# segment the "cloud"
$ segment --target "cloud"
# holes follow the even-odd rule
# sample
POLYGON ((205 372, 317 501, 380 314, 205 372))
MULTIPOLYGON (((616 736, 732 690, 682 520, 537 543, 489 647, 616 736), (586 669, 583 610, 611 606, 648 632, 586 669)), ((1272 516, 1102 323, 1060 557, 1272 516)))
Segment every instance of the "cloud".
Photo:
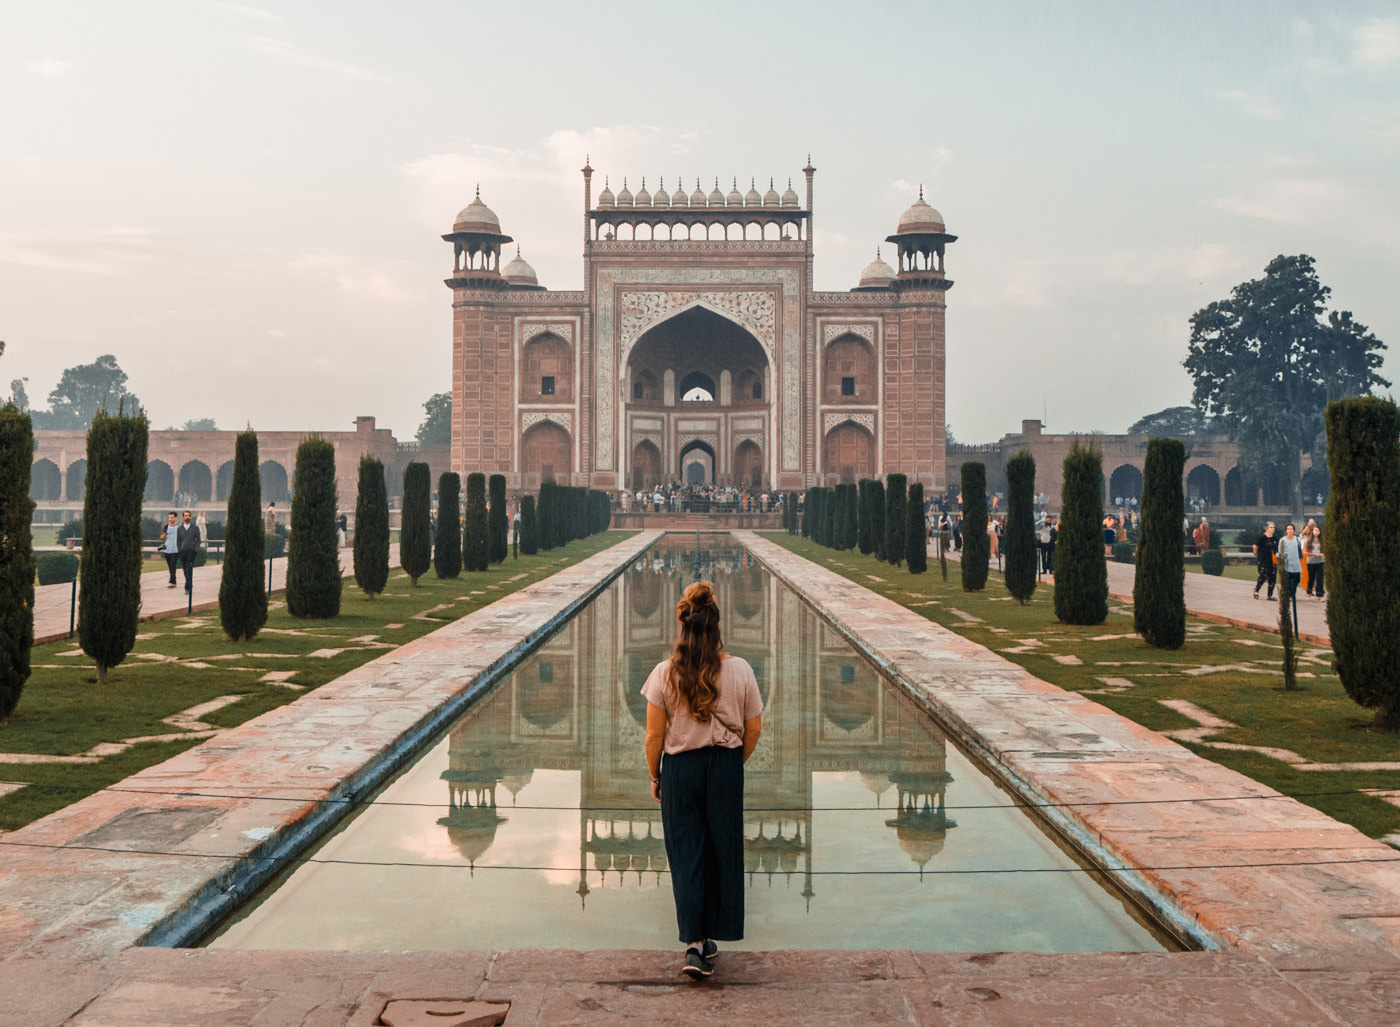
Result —
POLYGON ((302 252, 287 265, 294 271, 333 282, 344 293, 355 298, 390 304, 423 301, 426 291, 433 283, 405 284, 419 277, 417 267, 390 269, 373 265, 355 256, 318 250, 302 252))
POLYGON ((1222 98, 1236 103, 1241 111, 1250 116, 1263 120, 1278 120, 1282 117, 1279 108, 1260 95, 1251 93, 1241 90, 1229 90, 1216 94, 1222 98))
POLYGON ((41 60, 29 61, 27 65, 31 72, 46 77, 59 77, 65 75, 74 70, 74 65, 55 58, 49 57, 41 60))
POLYGON ((1333 218, 1345 199, 1345 191, 1339 183, 1324 179, 1309 179, 1296 178, 1265 181, 1247 193, 1224 197, 1215 200, 1215 206, 1219 209, 1249 217, 1289 224, 1301 224, 1324 221, 1333 218))
POLYGON ((257 51, 298 66, 320 71, 330 72, 352 80, 368 82, 386 82, 393 81, 389 77, 364 69, 349 63, 322 57, 303 51, 290 42, 266 37, 251 37, 245 41, 248 46, 257 51))
POLYGON ((67 271, 104 276, 120 276, 154 260, 160 237, 154 231, 138 228, 112 228, 81 234, 0 232, 0 263, 67 271))
POLYGON ((1400 21, 1376 21, 1372 20, 1357 28, 1354 33, 1356 44, 1353 56, 1356 63, 1369 68, 1382 68, 1400 64, 1400 21))

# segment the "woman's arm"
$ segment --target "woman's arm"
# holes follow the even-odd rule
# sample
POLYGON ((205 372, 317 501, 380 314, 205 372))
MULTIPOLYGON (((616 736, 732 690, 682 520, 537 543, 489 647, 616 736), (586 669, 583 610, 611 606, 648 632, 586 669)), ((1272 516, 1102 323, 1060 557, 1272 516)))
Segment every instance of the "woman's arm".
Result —
POLYGON ((743 750, 742 757, 745 764, 749 759, 756 748, 762 731, 761 715, 745 719, 743 738, 743 750))
POLYGON ((647 708, 647 719, 645 741, 645 754, 650 776, 652 795, 655 801, 660 802, 660 766, 665 736, 668 725, 668 719, 664 710, 648 701, 647 708))

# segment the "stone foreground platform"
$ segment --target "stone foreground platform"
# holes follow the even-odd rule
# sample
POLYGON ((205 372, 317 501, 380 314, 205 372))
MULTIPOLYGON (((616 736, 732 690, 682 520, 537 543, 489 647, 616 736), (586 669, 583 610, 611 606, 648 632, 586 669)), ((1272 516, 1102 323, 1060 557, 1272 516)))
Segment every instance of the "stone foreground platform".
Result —
POLYGON ((365 770, 458 709, 480 681, 651 543, 648 532, 411 644, 284 707, 4 839, 0 869, 0 1024, 377 1024, 390 1002, 427 999, 510 1002, 505 1024, 614 1023, 628 1018, 663 1023, 752 1016, 773 1023, 1379 1023, 1400 1021, 1400 862, 1387 847, 1029 674, 1001 658, 748 532, 742 542, 942 718, 958 739, 1007 774, 1021 795, 1060 805, 1043 811, 1078 843, 1147 894, 1179 930, 1224 952, 1068 955, 823 952, 721 953, 716 978, 697 986, 681 982, 675 953, 537 951, 433 953, 238 952, 140 947, 158 939, 179 939, 182 919, 219 908, 245 868, 276 853, 325 809, 370 787, 365 770))

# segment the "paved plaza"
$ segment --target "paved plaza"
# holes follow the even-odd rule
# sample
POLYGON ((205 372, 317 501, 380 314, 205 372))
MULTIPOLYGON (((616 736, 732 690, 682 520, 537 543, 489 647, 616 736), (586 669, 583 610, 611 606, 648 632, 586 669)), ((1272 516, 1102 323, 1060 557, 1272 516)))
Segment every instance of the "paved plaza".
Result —
MULTIPOLYGON (((438 1013, 469 1010, 466 1000, 510 1003, 506 1024, 611 1023, 630 1018, 665 1024, 744 1016, 775 1023, 1068 1023, 1392 1023, 1400 1014, 1400 859, 1392 849, 1077 696, 1040 681, 1005 659, 750 532, 735 533, 769 569, 808 598, 857 647, 936 714, 958 741, 1001 772, 1019 799, 1047 804, 1044 815, 1185 935, 1213 952, 1066 955, 792 951, 721 953, 716 979, 696 987, 679 981, 675 952, 518 950, 441 953, 259 952, 148 947, 154 941, 181 941, 203 915, 217 916, 246 868, 289 848, 340 800, 362 794, 375 783, 367 766, 399 754, 463 708, 489 675, 586 599, 657 537, 648 531, 386 655, 303 697, 7 837, 0 886, 0 1024, 376 1024, 391 1002, 430 1001, 438 1013)), ((1266 628, 1272 606, 1249 599, 1249 583, 1187 575, 1189 608, 1266 628)), ((421 1007, 398 1006, 402 1022, 455 1022, 421 1007)), ((1111 565, 1110 590, 1131 593, 1130 566, 1111 565)))

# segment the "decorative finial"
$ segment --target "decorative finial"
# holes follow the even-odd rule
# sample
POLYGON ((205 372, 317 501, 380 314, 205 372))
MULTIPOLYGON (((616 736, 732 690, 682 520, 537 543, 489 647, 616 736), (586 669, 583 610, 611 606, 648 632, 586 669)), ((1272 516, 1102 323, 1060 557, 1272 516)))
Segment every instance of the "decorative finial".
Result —
POLYGON ((609 188, 609 179, 607 175, 605 175, 605 189, 609 188))
POLYGON ((646 190, 645 181, 645 176, 643 176, 641 184, 642 190, 646 190))
POLYGON ((517 259, 521 258, 520 257, 520 246, 521 245, 517 244, 517 259))
POLYGON ((659 178, 658 188, 664 191, 664 175, 659 178))
POLYGON ((479 181, 476 185, 475 192, 476 199, 480 200, 479 199, 480 193, 479 181))
POLYGON ((919 198, 921 202, 924 198, 923 191, 923 187, 920 183, 919 192, 919 198))

